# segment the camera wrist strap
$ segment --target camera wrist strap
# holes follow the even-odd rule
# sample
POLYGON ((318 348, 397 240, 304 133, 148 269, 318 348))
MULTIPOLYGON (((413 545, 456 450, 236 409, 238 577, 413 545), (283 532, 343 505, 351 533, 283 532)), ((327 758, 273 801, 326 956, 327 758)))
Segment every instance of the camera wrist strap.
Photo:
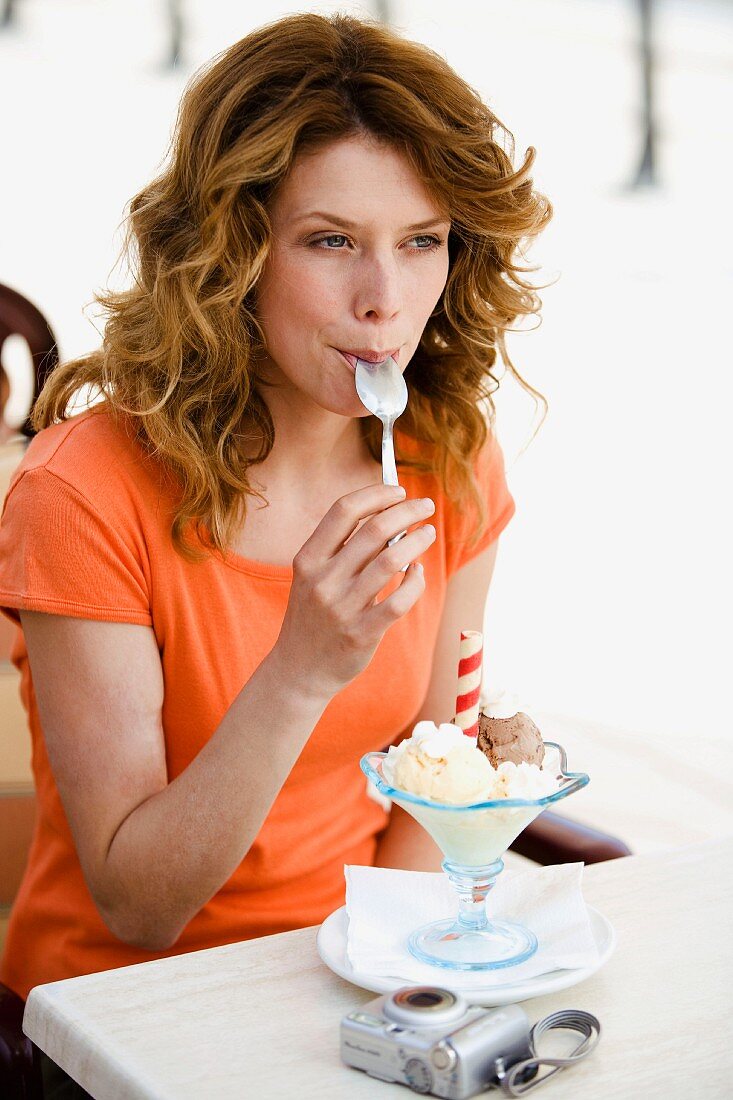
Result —
POLYGON ((499 1078, 504 1094, 511 1097, 521 1097, 535 1087, 543 1083, 560 1070, 576 1063, 588 1055, 596 1046, 600 1037, 600 1024, 597 1018, 591 1014, 580 1010, 562 1010, 554 1013, 535 1024, 530 1032, 530 1045, 535 1057, 515 1064, 499 1078), (584 1037, 566 1058, 544 1058, 537 1056, 537 1042, 542 1034, 553 1029, 566 1029, 578 1032, 584 1037), (542 1066, 554 1067, 540 1078, 521 1084, 514 1083, 521 1073, 532 1067, 540 1068, 542 1066))

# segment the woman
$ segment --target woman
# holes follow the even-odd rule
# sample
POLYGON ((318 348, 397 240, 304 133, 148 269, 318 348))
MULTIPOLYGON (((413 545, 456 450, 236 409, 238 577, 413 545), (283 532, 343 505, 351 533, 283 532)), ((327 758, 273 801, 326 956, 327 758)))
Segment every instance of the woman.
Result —
POLYGON ((133 289, 104 298, 109 315, 101 350, 56 370, 35 407, 35 437, 8 496, 0 536, 0 601, 22 627, 16 651, 32 733, 40 815, 27 871, 12 917, 1 978, 24 997, 34 984, 319 922, 343 902, 343 863, 437 867, 429 842, 410 818, 369 798, 357 762, 364 752, 400 739, 420 718, 451 719, 460 628, 480 628, 499 535, 513 511, 497 446, 486 426, 493 369, 508 326, 540 306, 516 263, 518 244, 542 230, 550 208, 528 179, 533 153, 517 173, 498 141, 506 133, 472 90, 432 51, 350 17, 301 15, 264 27, 239 42, 196 79, 184 97, 169 165, 132 203, 130 225, 136 256, 133 289), (381 485, 379 424, 365 412, 354 390, 354 357, 379 360, 391 353, 404 373, 411 397, 395 438, 402 490, 381 485), (70 398, 88 385, 105 399, 82 416, 65 417, 70 398))

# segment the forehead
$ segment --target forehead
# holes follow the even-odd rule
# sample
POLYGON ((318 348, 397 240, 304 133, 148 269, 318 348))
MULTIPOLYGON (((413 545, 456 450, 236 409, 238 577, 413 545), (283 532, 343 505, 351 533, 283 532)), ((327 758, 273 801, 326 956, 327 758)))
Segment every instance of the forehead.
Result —
POLYGON ((317 150, 301 153, 295 159, 288 175, 278 189, 273 205, 273 214, 282 223, 297 220, 312 211, 327 211, 358 222, 377 213, 383 218, 393 215, 396 221, 403 222, 405 214, 409 212, 408 220, 418 222, 443 215, 439 203, 429 192, 406 156, 395 147, 367 136, 357 136, 338 140, 317 150))

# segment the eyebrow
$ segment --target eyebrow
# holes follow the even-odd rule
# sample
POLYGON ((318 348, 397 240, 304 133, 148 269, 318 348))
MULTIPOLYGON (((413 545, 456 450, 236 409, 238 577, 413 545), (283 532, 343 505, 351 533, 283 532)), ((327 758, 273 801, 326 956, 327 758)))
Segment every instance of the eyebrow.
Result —
MULTIPOLYGON (((359 228, 358 224, 347 219, 324 212, 318 211, 313 211, 292 219, 296 222, 317 218, 347 229, 353 230, 359 228)), ((438 215, 428 220, 403 227, 402 232, 419 231, 444 222, 449 222, 450 219, 442 215, 438 215)))

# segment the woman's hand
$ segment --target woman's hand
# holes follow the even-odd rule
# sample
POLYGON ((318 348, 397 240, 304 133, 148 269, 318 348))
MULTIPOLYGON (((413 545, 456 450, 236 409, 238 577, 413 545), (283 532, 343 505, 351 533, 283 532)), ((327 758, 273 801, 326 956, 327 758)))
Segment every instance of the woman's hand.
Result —
POLYGON ((406 500, 403 488, 375 484, 338 498, 295 557, 292 591, 275 651, 287 672, 289 681, 306 694, 333 696, 367 667, 385 631, 412 608, 425 590, 422 568, 414 562, 434 541, 436 532, 432 525, 422 524, 390 547, 386 544, 396 534, 432 515, 435 505, 431 499, 406 500), (397 589, 377 604, 377 595, 406 565, 410 565, 397 589))

